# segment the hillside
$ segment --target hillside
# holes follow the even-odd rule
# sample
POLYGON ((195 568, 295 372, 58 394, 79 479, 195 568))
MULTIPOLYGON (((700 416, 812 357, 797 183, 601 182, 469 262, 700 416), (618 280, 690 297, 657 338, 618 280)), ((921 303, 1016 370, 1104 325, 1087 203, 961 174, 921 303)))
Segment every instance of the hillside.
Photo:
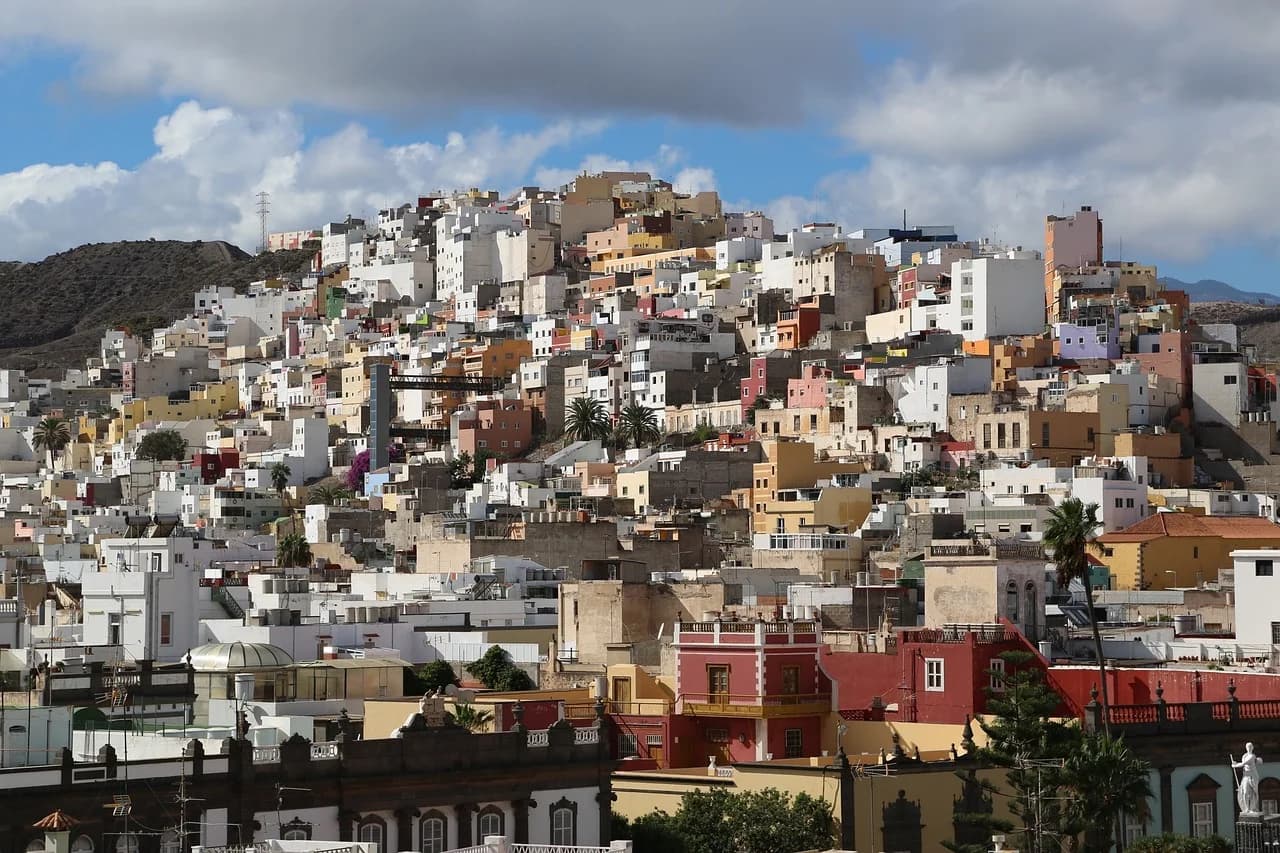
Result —
POLYGON ((1266 361, 1280 361, 1280 306, 1272 305, 1268 306, 1235 302, 1206 302, 1193 305, 1191 317, 1201 323, 1235 323, 1239 330, 1241 342, 1246 345, 1252 344, 1257 347, 1258 359, 1266 361))
POLYGON ((114 325, 149 330, 192 312, 194 292, 209 285, 243 287, 250 282, 270 276, 297 273, 305 269, 312 253, 304 250, 253 256, 226 242, 137 241, 86 245, 31 263, 0 263, 0 366, 38 372, 42 368, 82 365, 85 357, 96 352, 103 330, 114 325))
POLYGON ((1280 296, 1265 292, 1240 290, 1225 282, 1213 279, 1203 279, 1196 282, 1187 282, 1170 277, 1160 279, 1168 289, 1186 291, 1191 302, 1237 302, 1255 304, 1275 305, 1280 304, 1280 296))

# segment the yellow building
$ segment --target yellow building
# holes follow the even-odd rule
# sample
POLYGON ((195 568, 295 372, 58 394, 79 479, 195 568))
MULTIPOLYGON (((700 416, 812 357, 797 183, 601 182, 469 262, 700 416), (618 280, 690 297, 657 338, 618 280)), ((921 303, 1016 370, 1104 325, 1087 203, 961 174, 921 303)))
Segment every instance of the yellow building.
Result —
POLYGON ((740 506, 750 506, 753 513, 753 532, 768 533, 777 531, 778 516, 771 512, 770 505, 779 500, 779 493, 784 490, 813 489, 818 481, 842 473, 861 473, 866 470, 864 464, 818 460, 813 444, 800 441, 775 441, 761 443, 766 460, 753 466, 752 486, 738 494, 740 506))
POLYGON ((1165 512, 1150 516, 1122 530, 1100 536, 1091 546, 1094 553, 1109 569, 1116 589, 1163 589, 1192 586, 1218 580, 1220 570, 1233 567, 1230 551, 1238 549, 1280 547, 1280 526, 1260 517, 1199 516, 1178 512, 1165 512))
POLYGON ((186 421, 219 418, 223 413, 240 408, 238 386, 235 380, 228 380, 222 383, 210 383, 191 391, 188 400, 172 400, 163 395, 134 400, 121 405, 119 415, 111 421, 108 439, 111 443, 118 442, 144 422, 174 421, 186 421))

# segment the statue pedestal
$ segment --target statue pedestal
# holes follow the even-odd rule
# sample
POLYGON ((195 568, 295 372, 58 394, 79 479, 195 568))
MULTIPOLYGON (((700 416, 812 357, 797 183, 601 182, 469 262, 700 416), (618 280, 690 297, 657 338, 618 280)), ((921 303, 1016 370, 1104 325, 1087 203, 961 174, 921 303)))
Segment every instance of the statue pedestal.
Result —
POLYGON ((1269 845, 1280 843, 1280 815, 1241 814, 1236 817, 1235 826, 1235 853, 1269 853, 1275 848, 1269 845))

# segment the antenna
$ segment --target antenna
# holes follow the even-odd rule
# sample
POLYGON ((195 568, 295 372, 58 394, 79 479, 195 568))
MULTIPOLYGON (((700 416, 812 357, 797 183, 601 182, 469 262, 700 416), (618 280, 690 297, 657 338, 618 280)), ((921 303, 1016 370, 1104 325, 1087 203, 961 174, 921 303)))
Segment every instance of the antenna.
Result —
POLYGON ((268 246, 268 242, 267 221, 270 210, 270 194, 264 190, 256 194, 257 201, 256 208, 260 220, 261 240, 259 250, 260 253, 266 253, 268 246))

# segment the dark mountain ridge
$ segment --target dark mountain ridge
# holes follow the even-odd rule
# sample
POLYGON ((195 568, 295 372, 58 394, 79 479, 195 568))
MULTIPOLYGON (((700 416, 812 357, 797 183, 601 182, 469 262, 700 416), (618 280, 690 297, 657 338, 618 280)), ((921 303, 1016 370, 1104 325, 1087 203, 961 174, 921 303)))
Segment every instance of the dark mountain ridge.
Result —
POLYGON ((273 276, 301 274, 313 256, 307 249, 254 256, 224 241, 194 242, 150 240, 88 244, 31 263, 0 262, 0 365, 33 371, 49 367, 82 366, 85 357, 95 352, 105 328, 126 326, 142 334, 192 312, 194 292, 210 285, 243 288, 250 282, 273 276))

